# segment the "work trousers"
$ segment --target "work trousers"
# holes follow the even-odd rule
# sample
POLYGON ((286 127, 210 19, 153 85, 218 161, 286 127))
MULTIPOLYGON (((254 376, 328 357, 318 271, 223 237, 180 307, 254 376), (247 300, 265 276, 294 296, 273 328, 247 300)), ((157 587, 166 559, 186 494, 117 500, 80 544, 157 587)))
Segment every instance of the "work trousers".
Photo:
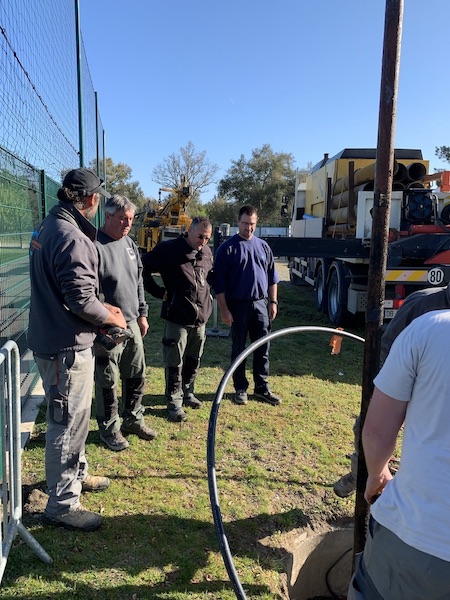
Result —
MULTIPOLYGON (((268 303, 267 298, 255 301, 226 301, 233 318, 231 330, 232 342, 231 361, 233 362, 236 358, 246 347, 247 334, 252 343, 268 334, 271 328, 268 313, 268 303)), ((253 352, 253 378, 255 391, 264 392, 268 390, 269 361, 269 343, 265 343, 253 352)), ((233 373, 233 379, 235 390, 247 390, 249 384, 246 374, 246 360, 244 360, 233 373)))
POLYGON ((188 399, 194 395, 195 378, 198 372, 206 338, 206 325, 204 324, 194 327, 187 327, 166 320, 164 324, 163 343, 163 358, 165 369, 165 376, 166 386, 165 393, 168 410, 176 410, 182 407, 183 399, 188 399))
POLYGON ((420 551, 408 545, 388 529, 380 524, 371 517, 369 523, 369 528, 364 552, 358 556, 357 566, 348 591, 348 600, 448 600, 450 596, 449 586, 450 576, 450 562, 443 560, 420 551))
POLYGON ((76 508, 80 505, 81 481, 86 478, 88 465, 85 456, 85 444, 88 433, 91 409, 94 362, 92 347, 81 351, 65 351, 51 357, 34 356, 43 384, 47 405, 47 424, 45 458, 45 464, 48 498, 46 512, 50 515, 55 516, 76 508))
POLYGON ((96 416, 99 429, 107 435, 120 431, 120 417, 122 416, 124 424, 129 425, 136 422, 142 422, 145 409, 142 404, 145 382, 145 358, 143 341, 137 321, 128 322, 129 329, 133 332, 134 337, 125 341, 109 351, 98 344, 94 344, 95 362, 95 388, 96 416), (121 416, 119 412, 118 383, 122 380, 122 402, 123 408, 121 416))

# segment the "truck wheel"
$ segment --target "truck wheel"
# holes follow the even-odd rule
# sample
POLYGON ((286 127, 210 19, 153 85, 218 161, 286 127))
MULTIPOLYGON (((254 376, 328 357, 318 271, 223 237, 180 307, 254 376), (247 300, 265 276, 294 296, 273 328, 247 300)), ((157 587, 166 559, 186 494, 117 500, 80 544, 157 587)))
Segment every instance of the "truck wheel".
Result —
POLYGON ((347 308, 347 303, 348 289, 344 274, 344 270, 341 264, 335 262, 331 264, 328 281, 328 314, 330 322, 335 326, 339 326, 345 323, 349 316, 347 308))
POLYGON ((328 302, 327 297, 326 274, 324 262, 320 262, 318 265, 316 274, 315 279, 315 297, 317 310, 322 313, 327 313, 327 306, 328 302))

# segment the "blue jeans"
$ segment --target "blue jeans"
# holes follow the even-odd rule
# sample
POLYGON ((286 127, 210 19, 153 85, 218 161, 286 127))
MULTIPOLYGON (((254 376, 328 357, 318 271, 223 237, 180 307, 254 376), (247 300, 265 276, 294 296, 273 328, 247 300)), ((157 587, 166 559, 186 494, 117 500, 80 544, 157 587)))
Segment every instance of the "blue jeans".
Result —
POLYGON ((85 456, 85 444, 88 433, 91 409, 94 368, 94 361, 92 347, 81 351, 63 351, 52 357, 34 356, 43 382, 47 404, 47 423, 45 461, 46 478, 49 497, 46 512, 54 517, 80 505, 81 481, 87 477, 87 462, 85 456))
MULTIPOLYGON (((268 334, 271 328, 268 313, 268 303, 267 298, 255 301, 226 301, 233 318, 233 323, 231 329, 232 343, 231 362, 246 348, 247 335, 252 343, 268 334)), ((253 352, 253 378, 255 391, 263 392, 268 390, 269 360, 269 343, 265 343, 253 352)), ((233 379, 235 390, 247 390, 249 383, 245 373, 246 365, 245 359, 233 373, 233 379)))

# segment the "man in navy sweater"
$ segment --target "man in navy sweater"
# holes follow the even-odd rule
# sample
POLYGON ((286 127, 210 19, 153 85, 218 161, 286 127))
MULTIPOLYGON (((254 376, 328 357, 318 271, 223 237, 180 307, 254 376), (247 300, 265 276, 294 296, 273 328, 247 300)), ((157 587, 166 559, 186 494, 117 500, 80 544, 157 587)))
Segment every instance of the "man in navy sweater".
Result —
MULTIPOLYGON (((277 288, 279 277, 275 269, 273 253, 267 243, 254 235, 257 222, 257 209, 251 205, 245 205, 240 209, 238 217, 238 232, 219 246, 214 263, 214 287, 223 322, 231 327, 232 343, 231 362, 245 349, 247 335, 252 343, 268 334, 278 311, 277 288)), ((253 356, 254 397, 275 406, 281 404, 281 399, 271 392, 268 384, 269 366, 269 344, 267 343, 256 349, 253 356)), ((243 361, 233 373, 233 380, 235 389, 234 402, 240 405, 247 404, 248 399, 247 390, 249 383, 245 374, 246 361, 243 361)))

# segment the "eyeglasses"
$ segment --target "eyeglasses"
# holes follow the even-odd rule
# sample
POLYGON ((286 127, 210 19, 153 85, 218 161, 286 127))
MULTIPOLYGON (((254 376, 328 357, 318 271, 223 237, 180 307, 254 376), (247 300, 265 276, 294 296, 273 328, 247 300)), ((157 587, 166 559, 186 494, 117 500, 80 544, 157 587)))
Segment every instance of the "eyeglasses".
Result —
POLYGON ((201 234, 197 234, 197 237, 201 240, 203 241, 204 240, 208 242, 211 238, 205 235, 201 234))

